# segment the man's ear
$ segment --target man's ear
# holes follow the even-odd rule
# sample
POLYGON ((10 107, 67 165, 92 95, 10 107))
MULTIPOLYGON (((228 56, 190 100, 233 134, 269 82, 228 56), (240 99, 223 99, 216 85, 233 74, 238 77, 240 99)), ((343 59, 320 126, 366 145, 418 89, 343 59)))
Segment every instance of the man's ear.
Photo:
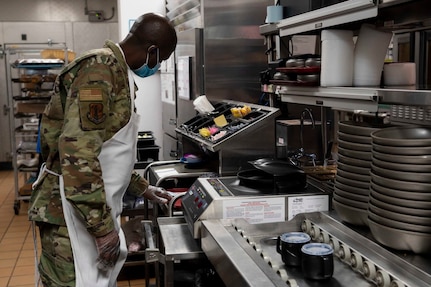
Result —
POLYGON ((156 53, 158 47, 156 45, 152 45, 148 48, 147 52, 151 54, 156 53))

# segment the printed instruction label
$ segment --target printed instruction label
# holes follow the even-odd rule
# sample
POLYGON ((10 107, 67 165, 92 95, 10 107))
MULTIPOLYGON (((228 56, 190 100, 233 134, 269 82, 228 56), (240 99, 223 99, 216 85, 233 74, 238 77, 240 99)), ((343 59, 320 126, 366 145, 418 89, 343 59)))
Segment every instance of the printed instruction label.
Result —
POLYGON ((237 199, 227 200, 223 201, 223 218, 226 219, 242 218, 247 220, 251 224, 263 223, 276 222, 280 222, 285 221, 285 198, 262 198, 256 199, 237 199))
POLYGON ((328 195, 317 195, 313 196, 306 196, 288 197, 288 221, 298 214, 303 213, 323 211, 329 211, 329 202, 328 195))

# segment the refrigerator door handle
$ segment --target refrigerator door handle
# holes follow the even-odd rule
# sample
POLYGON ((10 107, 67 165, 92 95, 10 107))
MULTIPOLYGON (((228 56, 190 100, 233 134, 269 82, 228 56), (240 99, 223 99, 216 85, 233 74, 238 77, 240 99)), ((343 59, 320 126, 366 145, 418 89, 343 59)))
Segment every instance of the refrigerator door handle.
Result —
POLYGON ((169 125, 173 125, 176 126, 177 124, 177 120, 175 119, 170 118, 169 121, 169 125))

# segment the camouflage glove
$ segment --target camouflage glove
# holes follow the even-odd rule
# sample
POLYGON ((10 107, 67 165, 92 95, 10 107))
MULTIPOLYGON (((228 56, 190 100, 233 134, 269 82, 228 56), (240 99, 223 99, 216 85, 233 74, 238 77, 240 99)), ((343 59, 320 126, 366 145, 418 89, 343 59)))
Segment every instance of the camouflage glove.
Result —
POLYGON ((144 197, 149 200, 162 204, 167 204, 172 198, 172 196, 164 189, 160 187, 149 185, 144 193, 144 197))
POLYGON ((98 263, 97 267, 102 270, 106 270, 114 266, 119 256, 120 250, 120 240, 117 232, 118 231, 114 230, 104 236, 95 238, 98 252, 98 263))

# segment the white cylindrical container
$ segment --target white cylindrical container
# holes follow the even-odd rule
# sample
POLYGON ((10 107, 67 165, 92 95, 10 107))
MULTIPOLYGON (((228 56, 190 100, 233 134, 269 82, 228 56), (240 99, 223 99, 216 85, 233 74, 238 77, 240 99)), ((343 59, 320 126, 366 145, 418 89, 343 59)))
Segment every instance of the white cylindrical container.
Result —
POLYGON ((354 51, 353 32, 348 30, 323 30, 321 34, 322 47, 321 50, 321 76, 320 78, 321 86, 352 86, 353 74, 353 57, 354 51))
POLYGON ((276 23, 283 19, 283 12, 284 6, 274 5, 272 6, 267 6, 267 12, 266 23, 276 23))
POLYGON ((392 37, 392 32, 379 31, 372 24, 363 24, 360 29, 355 48, 354 53, 353 82, 353 86, 379 86, 380 84, 385 57, 392 37))
POLYGON ((411 86, 416 84, 416 67, 415 63, 411 62, 396 62, 392 63, 385 63, 383 68, 383 72, 384 78, 383 76, 385 86, 411 86))

